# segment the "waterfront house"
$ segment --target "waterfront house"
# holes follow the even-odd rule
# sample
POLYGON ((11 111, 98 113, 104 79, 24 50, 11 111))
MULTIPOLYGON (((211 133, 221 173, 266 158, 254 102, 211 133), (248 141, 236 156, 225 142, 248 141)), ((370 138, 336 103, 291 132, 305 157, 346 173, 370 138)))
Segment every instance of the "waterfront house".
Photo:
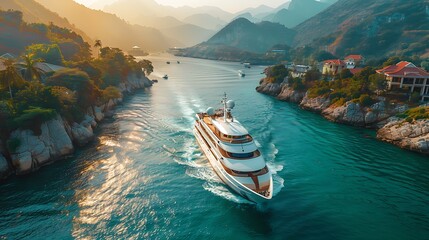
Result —
POLYGON ((322 69, 322 74, 327 75, 334 75, 339 74, 342 70, 346 68, 346 63, 343 61, 339 59, 331 59, 333 60, 328 60, 324 61, 323 70, 322 69))
POLYGON ((429 73, 422 69, 415 66, 412 62, 402 61, 395 65, 391 65, 375 71, 385 76, 389 90, 403 89, 407 89, 411 93, 418 92, 422 98, 421 101, 429 100, 429 73))
POLYGON ((307 72, 307 71, 311 69, 311 66, 303 65, 296 65, 292 64, 294 65, 288 66, 289 71, 290 69, 291 75, 294 78, 300 77, 298 78, 303 78, 307 72))
POLYGON ((344 61, 348 69, 353 69, 357 67, 362 66, 364 63, 364 59, 362 55, 349 55, 345 57, 344 61))

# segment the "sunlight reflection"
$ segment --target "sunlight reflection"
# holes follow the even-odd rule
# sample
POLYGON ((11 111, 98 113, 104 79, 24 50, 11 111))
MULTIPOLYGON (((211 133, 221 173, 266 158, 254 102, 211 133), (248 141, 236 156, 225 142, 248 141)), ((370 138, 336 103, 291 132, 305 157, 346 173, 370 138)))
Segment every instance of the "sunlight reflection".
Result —
MULTIPOLYGON (((101 231, 107 227, 106 224, 110 221, 115 212, 121 212, 124 206, 123 202, 126 201, 126 197, 132 190, 138 181, 133 181, 138 177, 138 172, 132 168, 132 164, 129 158, 122 156, 120 157, 116 154, 109 158, 99 161, 96 167, 90 166, 81 172, 81 175, 89 176, 87 184, 75 190, 75 199, 80 209, 79 214, 73 220, 73 236, 80 238, 87 236, 90 232, 97 231, 101 231)), ((102 144, 109 146, 117 146, 116 142, 108 140, 107 141, 101 140, 102 144)), ((122 226, 120 231, 125 231, 126 227, 122 226)))

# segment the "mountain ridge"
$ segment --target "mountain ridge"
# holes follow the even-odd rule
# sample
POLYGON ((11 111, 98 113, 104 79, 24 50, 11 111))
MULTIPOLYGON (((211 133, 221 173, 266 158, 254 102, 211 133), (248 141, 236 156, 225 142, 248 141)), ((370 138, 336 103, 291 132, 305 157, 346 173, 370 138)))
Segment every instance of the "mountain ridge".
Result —
POLYGON ((295 27, 294 29, 297 33, 294 39, 293 46, 303 46, 309 44, 322 47, 335 54, 342 55, 354 52, 359 52, 370 57, 396 55, 413 55, 411 54, 423 55, 429 52, 424 48, 429 48, 428 39, 429 41, 429 20, 428 22, 429 15, 425 10, 429 4, 425 1, 421 0, 409 1, 393 0, 389 1, 380 0, 376 0, 369 2, 364 2, 357 0, 341 0, 331 6, 327 9, 295 27))
POLYGON ((52 11, 45 7, 41 4, 33 0, 0 0, 0 8, 6 10, 10 9, 19 11, 23 13, 23 17, 25 22, 32 23, 39 23, 50 24, 50 22, 54 22, 56 26, 67 28, 77 33, 83 37, 87 41, 92 41, 90 37, 83 31, 72 24, 66 19, 62 17, 57 13, 52 11))
POLYGON ((126 50, 131 49, 132 46, 137 45, 148 51, 158 51, 163 50, 174 45, 174 42, 155 29, 138 25, 128 23, 112 14, 101 11, 88 8, 71 0, 64 0, 60 1, 54 0, 35 0, 47 8, 65 17, 73 24, 87 33, 92 39, 101 39, 105 46, 118 47, 126 50), (97 22, 93 20, 97 18, 97 22))

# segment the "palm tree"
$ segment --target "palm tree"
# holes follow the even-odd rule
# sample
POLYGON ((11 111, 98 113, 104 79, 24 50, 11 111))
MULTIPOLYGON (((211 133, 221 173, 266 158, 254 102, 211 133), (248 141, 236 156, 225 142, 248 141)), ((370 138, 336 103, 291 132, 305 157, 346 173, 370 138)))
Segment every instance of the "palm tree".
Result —
POLYGON ((98 59, 100 55, 100 49, 102 48, 102 44, 101 40, 95 40, 95 42, 94 47, 97 48, 98 48, 98 59))
POLYGON ((1 71, 0 72, 0 84, 9 88, 10 98, 13 99, 12 86, 13 85, 18 85, 24 82, 24 81, 21 76, 18 72, 16 67, 17 65, 16 61, 13 59, 5 59, 3 62, 5 69, 1 71))
POLYGON ((45 72, 45 71, 39 67, 36 66, 37 62, 38 63, 43 61, 40 59, 35 59, 34 60, 33 55, 26 54, 21 57, 24 61, 24 63, 20 63, 19 66, 23 67, 25 69, 24 76, 23 76, 25 80, 30 81, 36 80, 40 82, 42 78, 42 74, 46 73, 45 72))

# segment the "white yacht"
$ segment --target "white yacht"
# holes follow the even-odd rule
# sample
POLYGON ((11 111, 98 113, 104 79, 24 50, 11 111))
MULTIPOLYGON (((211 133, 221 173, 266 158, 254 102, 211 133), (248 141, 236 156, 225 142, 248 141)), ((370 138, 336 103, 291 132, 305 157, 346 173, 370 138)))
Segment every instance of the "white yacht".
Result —
POLYGON ((235 105, 234 101, 227 100, 226 94, 222 100, 223 108, 216 110, 212 108, 208 108, 206 112, 196 114, 196 119, 193 131, 198 143, 205 154, 214 170, 221 180, 231 188, 245 198, 257 203, 266 202, 272 198, 273 188, 273 183, 271 174, 261 153, 258 149, 253 139, 248 132, 232 115, 231 111, 235 105))

